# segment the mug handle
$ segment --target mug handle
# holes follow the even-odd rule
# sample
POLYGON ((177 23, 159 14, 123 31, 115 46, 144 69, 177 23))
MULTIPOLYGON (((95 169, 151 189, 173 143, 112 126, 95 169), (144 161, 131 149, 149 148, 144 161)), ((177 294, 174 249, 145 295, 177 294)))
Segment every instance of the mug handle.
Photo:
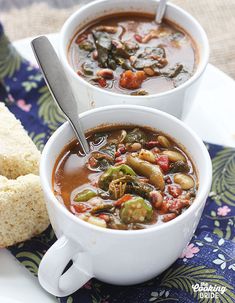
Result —
MULTIPOLYGON (((78 267, 78 265, 73 263, 71 267, 65 272, 64 271, 67 265, 74 255, 80 252, 84 253, 80 247, 65 236, 63 235, 50 247, 42 259, 39 267, 38 274, 39 281, 41 285, 45 290, 54 295, 59 297, 63 297, 68 295, 74 292, 84 285, 88 281, 93 277, 93 275, 78 267)), ((91 264, 87 264, 88 269, 91 264)))

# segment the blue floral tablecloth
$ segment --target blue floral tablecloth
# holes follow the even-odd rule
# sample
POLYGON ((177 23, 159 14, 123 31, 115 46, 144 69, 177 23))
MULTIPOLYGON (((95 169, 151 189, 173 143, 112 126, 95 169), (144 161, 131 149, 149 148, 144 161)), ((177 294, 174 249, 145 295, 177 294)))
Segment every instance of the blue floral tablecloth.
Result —
MULTIPOLYGON (((171 267, 159 276, 143 284, 125 287, 109 285, 93 279, 78 291, 69 297, 58 298, 59 302, 68 303, 120 303, 175 302, 189 303, 194 302, 212 302, 230 303, 235 302, 235 234, 234 229, 235 221, 235 149, 206 143, 213 165, 213 181, 211 191, 198 227, 193 238, 180 257, 171 267)), ((56 107, 52 99, 39 70, 20 56, 4 34, 3 28, 0 23, 0 101, 5 103, 9 109, 22 123, 37 146, 41 150, 51 134, 64 120, 63 116, 56 107)), ((12 254, 36 277, 39 264, 43 255, 56 239, 53 231, 50 226, 44 233, 28 241, 9 248, 12 254)))

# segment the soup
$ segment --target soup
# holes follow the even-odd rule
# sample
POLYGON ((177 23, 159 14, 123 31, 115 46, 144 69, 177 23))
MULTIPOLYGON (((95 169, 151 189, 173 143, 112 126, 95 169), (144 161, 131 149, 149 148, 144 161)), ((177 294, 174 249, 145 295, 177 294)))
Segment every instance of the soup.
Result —
POLYGON ((67 145, 61 153, 57 160, 53 171, 52 182, 55 196, 77 217, 89 223, 105 228, 124 230, 133 230, 142 229, 162 224, 175 218, 185 211, 193 202, 197 192, 198 184, 197 176, 192 162, 181 146, 164 134, 148 128, 128 126, 120 126, 99 128, 87 134, 88 139, 91 150, 90 154, 85 156, 82 152, 79 144, 76 140, 67 145))
POLYGON ((119 15, 113 15, 100 20, 96 23, 91 24, 75 35, 69 47, 68 59, 76 73, 91 84, 112 92, 137 96, 160 93, 177 87, 189 79, 193 74, 196 67, 197 56, 194 43, 189 35, 181 28, 169 21, 165 20, 161 25, 157 25, 153 15, 137 14, 130 13, 119 15))

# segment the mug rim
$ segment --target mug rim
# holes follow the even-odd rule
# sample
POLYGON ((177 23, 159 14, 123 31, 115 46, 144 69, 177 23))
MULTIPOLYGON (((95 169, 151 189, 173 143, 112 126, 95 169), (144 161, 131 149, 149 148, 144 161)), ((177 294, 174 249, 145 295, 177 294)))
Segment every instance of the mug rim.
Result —
MULTIPOLYGON (((69 32, 69 28, 71 23, 76 19, 85 11, 95 7, 95 6, 106 2, 109 0, 97 0, 92 2, 85 5, 76 11, 67 19, 63 25, 59 34, 59 52, 60 58, 64 66, 71 75, 80 82, 88 88, 92 89, 95 91, 106 94, 109 96, 124 98, 128 99, 128 101, 143 100, 143 96, 135 96, 109 91, 93 85, 88 82, 77 74, 69 63, 67 57, 67 53, 68 45, 64 46, 64 41, 69 32)), ((196 80, 200 78, 207 66, 209 59, 209 55, 210 51, 209 42, 205 31, 199 22, 190 14, 186 11, 180 7, 174 4, 168 2, 167 5, 180 13, 184 19, 189 20, 196 26, 200 34, 200 36, 203 42, 201 47, 203 50, 200 54, 198 63, 195 71, 193 75, 187 81, 175 88, 155 94, 145 95, 144 98, 149 99, 154 98, 158 98, 170 96, 185 89, 193 84, 196 80)), ((194 35, 190 35, 195 43, 197 48, 199 48, 193 36, 194 35)), ((179 24, 184 30, 188 33, 187 29, 179 24)), ((153 2, 158 2, 158 0, 153 0, 153 2)), ((79 22, 76 23, 79 24, 79 22)))
MULTIPOLYGON (((94 113, 120 109, 124 110, 129 109, 136 111, 142 111, 154 113, 159 116, 159 115, 172 122, 178 124, 186 130, 197 144, 204 162, 204 168, 207 173, 206 182, 199 189, 195 199, 188 209, 184 212, 172 220, 163 224, 140 230, 117 230, 96 226, 80 219, 70 212, 63 204, 58 201, 53 192, 53 190, 48 179, 51 180, 52 176, 48 176, 47 158, 57 138, 62 135, 66 128, 70 127, 68 122, 63 123, 52 135, 47 142, 42 152, 40 164, 40 178, 42 187, 48 196, 46 200, 53 204, 68 217, 69 220, 73 220, 75 223, 80 224, 85 228, 87 228, 97 232, 102 232, 115 235, 129 236, 132 235, 139 235, 149 233, 168 228, 182 221, 189 216, 200 207, 207 197, 210 189, 212 178, 212 166, 210 157, 205 145, 198 135, 189 127, 184 122, 169 114, 156 109, 137 105, 111 105, 100 108, 92 109, 78 115, 81 119, 93 114, 94 113)), ((198 177, 200 187, 200 173, 198 177)), ((62 151, 64 146, 63 145, 60 151, 62 151)), ((54 164, 55 166, 56 159, 55 158, 54 164)))

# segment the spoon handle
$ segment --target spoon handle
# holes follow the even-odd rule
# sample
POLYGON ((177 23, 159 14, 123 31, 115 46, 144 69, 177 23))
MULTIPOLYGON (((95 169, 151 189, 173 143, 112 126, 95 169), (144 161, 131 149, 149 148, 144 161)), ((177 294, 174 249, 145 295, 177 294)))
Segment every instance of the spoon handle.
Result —
POLYGON ((163 17, 165 13, 167 0, 160 0, 158 6, 157 5, 157 10, 155 20, 157 24, 161 24, 162 20, 163 17))
POLYGON ((88 154, 89 152, 89 146, 85 137, 83 128, 79 120, 77 103, 73 93, 67 77, 57 55, 48 39, 44 36, 41 36, 32 40, 31 45, 35 55, 37 61, 40 67, 45 80, 50 91, 55 101, 61 110, 67 118, 71 124, 85 153, 88 154))

